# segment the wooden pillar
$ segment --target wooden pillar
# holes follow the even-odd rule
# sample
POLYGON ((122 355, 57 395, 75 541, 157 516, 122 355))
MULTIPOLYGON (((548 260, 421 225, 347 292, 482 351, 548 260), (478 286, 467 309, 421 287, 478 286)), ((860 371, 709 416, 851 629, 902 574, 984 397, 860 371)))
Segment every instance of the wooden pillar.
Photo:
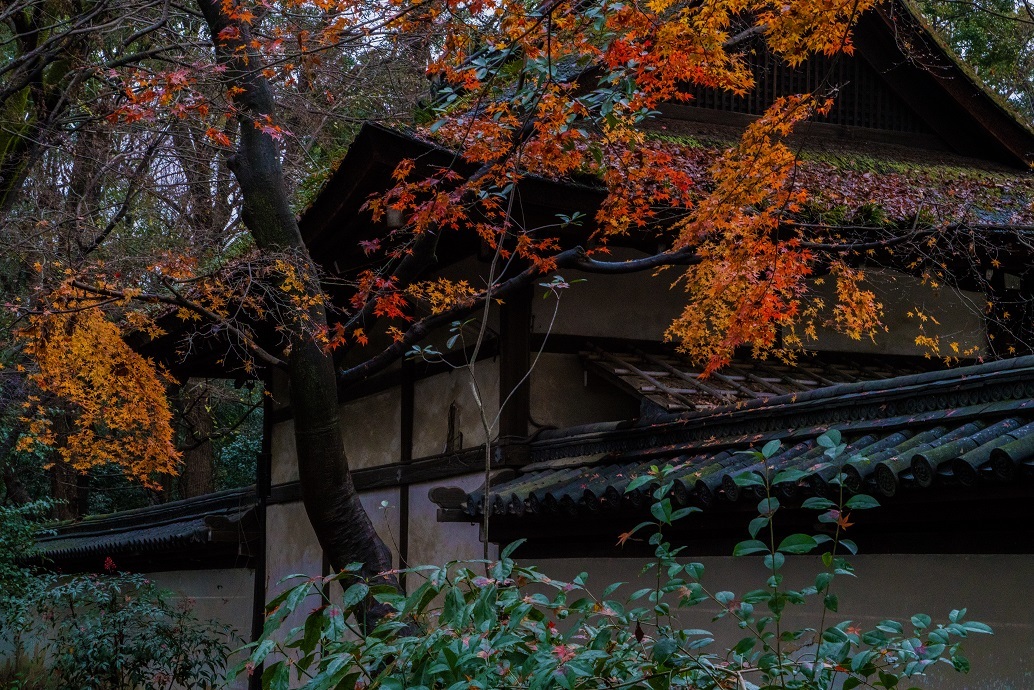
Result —
MULTIPOLYGON (((415 366, 412 360, 405 360, 402 365, 402 373, 400 397, 400 463, 404 465, 413 461, 413 448, 415 389, 415 366)), ((415 564, 409 563, 409 521, 410 487, 408 483, 399 483, 399 568, 405 568, 415 564)), ((401 588, 406 591, 406 573, 400 573, 399 580, 401 588)))
POLYGON ((530 414, 530 378, 528 374, 530 365, 531 297, 531 288, 526 288, 507 298, 501 307, 500 320, 499 388, 501 411, 499 429, 499 438, 511 437, 524 438, 528 435, 528 422, 530 414))

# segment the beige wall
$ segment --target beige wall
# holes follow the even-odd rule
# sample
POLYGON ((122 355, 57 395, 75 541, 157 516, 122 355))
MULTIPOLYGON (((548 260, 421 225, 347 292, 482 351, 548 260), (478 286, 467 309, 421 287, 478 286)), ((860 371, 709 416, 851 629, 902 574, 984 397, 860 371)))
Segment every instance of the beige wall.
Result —
MULTIPOLYGON (((233 630, 227 642, 231 649, 236 649, 250 639, 253 611, 254 570, 243 568, 170 571, 144 574, 161 589, 171 591, 170 603, 174 606, 182 605, 190 609, 200 622, 214 621, 218 626, 229 625, 233 630)), ((0 667, 13 659, 13 648, 11 640, 0 638, 0 667)), ((246 690, 247 678, 240 678, 224 687, 228 690, 246 690)), ((23 641, 29 654, 33 655, 33 647, 39 638, 31 637, 23 641)), ((240 655, 231 655, 227 662, 227 670, 241 661, 240 655)))
MULTIPOLYGON (((982 293, 955 290, 947 286, 933 287, 912 276, 885 269, 866 269, 863 288, 871 290, 882 304, 887 332, 878 334, 874 342, 866 338, 856 341, 829 328, 819 328, 817 342, 807 342, 806 346, 812 349, 827 351, 861 352, 902 355, 925 355, 932 352, 927 348, 916 345, 915 338, 923 332, 930 337, 940 336, 940 355, 957 355, 972 347, 978 348, 977 354, 982 354, 987 346, 986 331, 983 316, 986 300, 982 293), (954 352, 950 346, 952 342, 958 342, 960 353, 954 352), (925 314, 930 319, 923 322, 917 312, 925 314)), ((826 280, 822 286, 813 287, 817 295, 822 296, 828 305, 835 305, 835 286, 832 280, 826 280)))
POLYGON ((353 470, 400 462, 401 457, 401 405, 400 390, 396 387, 339 406, 342 437, 349 465, 353 470))
POLYGON ((484 444, 484 433, 481 421, 481 414, 472 383, 472 373, 476 380, 486 414, 491 422, 499 411, 498 361, 494 358, 475 363, 471 369, 465 367, 419 380, 415 383, 413 457, 417 458, 439 454, 444 451, 448 434, 449 409, 452 404, 456 404, 456 431, 463 434, 462 449, 484 444))
MULTIPOLYGON (((401 456, 400 392, 395 388, 340 405, 342 439, 349 465, 353 470, 399 462, 401 456)), ((271 476, 273 485, 298 480, 298 472, 293 419, 274 425, 272 443, 272 465, 271 476)))
MULTIPOLYGON (((443 565, 450 561, 483 558, 483 546, 479 539, 479 525, 468 523, 437 523, 437 506, 428 499, 428 491, 437 486, 455 486, 471 491, 483 485, 484 475, 479 473, 414 485, 410 486, 409 503, 410 526, 408 552, 408 562, 409 566, 426 565, 443 565)), ((419 576, 409 578, 407 586, 411 591, 420 584, 419 576)), ((496 557, 499 548, 490 544, 489 557, 496 557)))
MULTIPOLYGON (((572 283, 570 288, 561 291, 559 305, 552 296, 542 299, 545 288, 535 287, 533 297, 533 332, 592 337, 627 338, 637 340, 660 340, 668 327, 682 312, 686 300, 681 288, 670 289, 671 283, 682 274, 676 267, 653 276, 649 273, 609 276, 585 273, 573 270, 558 271, 563 278, 572 283), (550 329, 550 323, 555 310, 557 315, 550 329)), ((626 249, 614 249, 608 260, 622 260, 640 257, 646 254, 626 249)))
POLYGON ((400 490, 397 486, 373 491, 362 492, 360 498, 364 508, 369 516, 376 531, 391 553, 393 565, 398 568, 399 564, 398 556, 400 532, 399 512, 400 490))
MULTIPOLYGON (((446 445, 450 405, 456 404, 456 431, 462 435, 462 449, 480 445, 484 440, 479 408, 472 384, 471 370, 465 367, 416 381, 414 392, 414 440, 413 457, 418 458, 442 453, 446 445)), ((397 463, 401 458, 401 407, 400 392, 397 387, 342 404, 339 408, 342 420, 342 437, 351 469, 359 469, 397 463)), ((298 474, 293 421, 289 420, 273 425, 271 479, 274 485, 297 480, 298 474)), ((494 420, 499 408, 498 361, 494 358, 476 363, 472 368, 490 421, 494 420)))
MULTIPOLYGON (((1034 614, 1029 604, 1029 591, 1034 579, 1034 555, 905 555, 862 555, 852 559, 858 578, 837 578, 833 591, 839 595, 839 612, 833 615, 832 622, 850 620, 867 630, 883 619, 896 619, 906 624, 914 613, 927 613, 937 622, 947 622, 948 613, 955 608, 968 608, 967 618, 992 625, 996 636, 975 635, 964 640, 964 654, 971 660, 973 671, 966 675, 958 674, 945 664, 938 664, 934 675, 905 684, 929 690, 1027 690, 1034 687, 1034 614)), ((597 592, 614 580, 630 582, 620 590, 625 596, 636 588, 653 585, 654 575, 640 575, 643 562, 632 559, 544 559, 535 563, 550 577, 568 580, 583 571, 589 571, 590 588, 597 592)), ((705 564, 704 585, 713 591, 730 590, 738 594, 764 586, 766 574, 759 559, 714 557, 694 559, 705 564)), ((680 613, 681 625, 710 630, 720 642, 736 641, 743 635, 726 620, 711 622, 716 609, 703 604, 680 613)), ((817 557, 790 557, 785 570, 788 584, 797 587, 810 582, 821 567, 817 557)), ((790 625, 817 627, 819 620, 815 606, 809 605, 806 616, 789 617, 790 625)))
POLYGON ((271 483, 275 485, 298 480, 297 453, 294 435, 294 424, 293 419, 272 425, 271 454, 271 483))
POLYGON ((266 512, 266 584, 267 600, 274 596, 290 583, 280 584, 280 581, 290 575, 301 574, 312 576, 323 574, 323 555, 301 502, 267 505, 266 512))
MULTIPOLYGON (((266 565, 266 583, 267 599, 271 598, 291 584, 277 584, 285 577, 296 574, 311 576, 323 575, 323 553, 301 501, 267 506, 266 565)), ((392 553, 394 564, 398 563, 397 548, 399 537, 399 488, 389 488, 362 493, 360 499, 378 534, 392 553)))
MULTIPOLYGON (((986 299, 982 293, 956 290, 946 286, 933 287, 910 275, 885 269, 867 269, 863 287, 873 291, 883 306, 886 331, 878 334, 874 342, 868 339, 854 340, 830 328, 819 327, 817 341, 805 342, 806 347, 817 350, 910 355, 926 355, 930 350, 916 345, 915 340, 924 322, 914 314, 920 311, 932 318, 925 322, 925 334, 940 337, 942 355, 956 354, 949 345, 957 342, 960 352, 976 346, 982 353, 987 344, 983 315, 986 299)), ((550 321, 557 303, 553 298, 533 300, 534 332, 602 338, 620 338, 660 341, 669 325, 681 314, 687 299, 681 287, 670 287, 680 274, 677 268, 654 275, 643 273, 620 276, 605 276, 566 271, 560 273, 567 281, 585 279, 562 291, 556 318, 550 329, 550 321)), ((836 303, 834 280, 826 278, 821 285, 811 284, 810 289, 830 307, 836 303)), ((611 260, 634 258, 643 254, 629 250, 616 250, 611 260)))
MULTIPOLYGON (((193 612, 201 621, 212 620, 231 625, 240 638, 231 643, 235 647, 250 639, 253 611, 252 606, 254 591, 254 570, 237 568, 231 569, 176 571, 154 573, 147 576, 159 586, 172 591, 181 599, 190 601, 193 612)), ((247 678, 239 678, 229 685, 227 689, 242 690, 247 687, 247 678)), ((231 667, 240 662, 239 656, 232 656, 227 667, 231 667)))
POLYGON ((586 371, 580 357, 576 354, 557 354, 543 353, 531 374, 531 407, 532 417, 536 424, 548 425, 560 428, 604 421, 614 421, 637 418, 639 414, 639 403, 631 396, 622 392, 614 385, 603 380, 597 375, 586 371))

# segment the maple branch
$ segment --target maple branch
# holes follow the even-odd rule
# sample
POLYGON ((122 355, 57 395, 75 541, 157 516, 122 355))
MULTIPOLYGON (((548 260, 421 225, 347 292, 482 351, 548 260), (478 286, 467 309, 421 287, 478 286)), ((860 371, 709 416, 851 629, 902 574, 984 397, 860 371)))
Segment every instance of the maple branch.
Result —
POLYGON ((123 41, 123 45, 127 47, 137 40, 153 32, 166 25, 169 15, 170 4, 169 0, 164 0, 161 15, 159 19, 150 25, 135 32, 130 37, 123 41))
MULTIPOLYGON (((863 251, 894 246, 916 239, 934 234, 937 230, 929 229, 927 230, 916 231, 882 240, 876 240, 865 242, 829 243, 803 241, 798 244, 799 247, 833 253, 842 253, 854 251, 863 251)), ((796 227, 807 227, 802 224, 796 227)))
MULTIPOLYGON (((544 273, 537 267, 530 267, 511 278, 493 286, 464 303, 416 322, 393 343, 376 355, 358 365, 338 372, 338 383, 339 387, 364 379, 384 369, 402 356, 407 348, 420 341, 435 329, 446 325, 468 314, 489 295, 494 299, 503 297, 542 277, 544 273)), ((569 268, 591 273, 614 275, 639 272, 667 265, 691 265, 700 262, 700 257, 687 250, 660 253, 646 257, 624 261, 601 261, 588 257, 583 247, 579 246, 558 253, 554 258, 556 268, 569 268)))
POLYGON ((193 428, 188 430, 193 443, 187 446, 179 448, 181 452, 194 450, 209 442, 223 438, 228 436, 239 428, 251 415, 255 411, 263 405, 264 401, 260 398, 258 401, 248 406, 247 410, 234 422, 231 425, 216 432, 199 438, 194 432, 193 428))
POLYGON ((752 38, 763 33, 768 29, 767 25, 761 24, 751 27, 731 37, 723 43, 722 47, 726 50, 737 47, 741 44, 746 42, 752 38))
POLYGON ((109 297, 116 301, 129 300, 152 304, 158 303, 181 307, 202 316, 215 325, 224 328, 239 339, 256 358, 268 365, 280 368, 286 366, 283 361, 260 346, 245 332, 214 312, 183 297, 168 281, 162 281, 165 286, 174 296, 170 297, 161 294, 142 292, 135 295, 87 284, 77 280, 72 280, 70 286, 94 294, 109 297))
MULTIPOLYGON (((392 278, 397 279, 400 284, 407 282, 427 266, 433 256, 433 247, 438 239, 430 232, 424 232, 414 242, 410 250, 392 273, 392 278)), ((377 299, 369 299, 359 312, 349 318, 344 326, 347 330, 360 323, 366 328, 372 323, 377 303, 377 299)))
POLYGON ((265 363, 275 367, 286 368, 286 363, 260 346, 245 332, 217 314, 201 305, 190 301, 183 297, 170 282, 162 278, 163 285, 176 297, 177 303, 181 306, 204 316, 215 324, 225 328, 232 334, 241 340, 245 347, 265 363))
POLYGON ((602 261, 591 258, 579 246, 577 255, 566 263, 563 267, 573 268, 591 273, 610 275, 618 275, 639 272, 663 266, 686 266, 698 264, 702 259, 698 254, 688 249, 684 249, 672 252, 662 252, 646 257, 621 261, 602 261))

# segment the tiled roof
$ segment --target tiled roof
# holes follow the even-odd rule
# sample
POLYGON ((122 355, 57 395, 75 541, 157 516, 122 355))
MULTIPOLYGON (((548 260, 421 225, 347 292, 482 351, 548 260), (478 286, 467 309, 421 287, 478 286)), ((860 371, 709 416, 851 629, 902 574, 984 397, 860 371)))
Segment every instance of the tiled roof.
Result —
MULTIPOLYGON (((783 448, 767 462, 769 472, 795 468, 805 473, 798 481, 776 485, 775 492, 788 504, 813 495, 828 495, 837 490, 833 480, 843 468, 847 490, 885 496, 935 490, 948 485, 967 487, 1034 480, 1034 356, 958 369, 829 387, 753 403, 744 411, 728 407, 709 412, 691 412, 641 431, 652 440, 632 450, 605 451, 607 438, 628 437, 632 430, 615 428, 595 434, 594 445, 573 445, 559 433, 541 442, 532 457, 556 456, 523 468, 519 475, 491 486, 488 503, 493 514, 514 519, 555 514, 588 516, 647 508, 654 486, 647 485, 626 494, 625 486, 652 466, 669 464, 675 468, 671 497, 676 505, 695 505, 708 509, 745 500, 757 501, 758 491, 737 485, 733 478, 746 471, 764 475, 766 468, 755 455, 742 453, 778 438, 783 448), (848 448, 834 465, 828 462, 816 439, 830 428, 839 430, 848 448), (559 457, 558 444, 581 452, 590 447, 604 452, 573 458, 559 457), (699 428, 695 438, 687 435, 690 425, 699 428)), ((468 520, 484 513, 484 492, 481 488, 443 506, 442 519, 468 520)))
POLYGON ((254 527, 248 522, 253 518, 255 502, 254 487, 227 491, 146 508, 88 518, 82 521, 57 526, 51 534, 39 538, 32 560, 50 567, 73 569, 100 565, 106 557, 111 557, 119 567, 128 566, 127 559, 145 559, 151 557, 166 559, 185 552, 201 553, 207 547, 210 552, 228 549, 234 553, 253 536, 254 527))
POLYGON ((930 360, 920 358, 856 355, 838 360, 828 358, 812 358, 791 365, 773 360, 763 361, 745 358, 737 358, 717 372, 701 379, 702 369, 673 353, 651 354, 635 347, 625 351, 609 350, 590 344, 591 349, 580 354, 587 368, 623 389, 646 398, 665 411, 708 410, 739 401, 765 400, 779 396, 861 381, 886 379, 928 371, 933 368, 930 360))

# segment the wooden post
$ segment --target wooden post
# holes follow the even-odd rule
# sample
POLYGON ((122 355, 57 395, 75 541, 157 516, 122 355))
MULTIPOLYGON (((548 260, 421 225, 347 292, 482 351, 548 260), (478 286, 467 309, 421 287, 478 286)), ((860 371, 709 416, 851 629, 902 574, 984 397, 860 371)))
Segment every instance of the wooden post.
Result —
POLYGON ((499 429, 499 438, 511 437, 524 438, 528 435, 528 422, 530 414, 530 377, 527 377, 530 364, 531 288, 525 288, 507 298, 500 309, 500 331, 499 390, 501 410, 499 429))

